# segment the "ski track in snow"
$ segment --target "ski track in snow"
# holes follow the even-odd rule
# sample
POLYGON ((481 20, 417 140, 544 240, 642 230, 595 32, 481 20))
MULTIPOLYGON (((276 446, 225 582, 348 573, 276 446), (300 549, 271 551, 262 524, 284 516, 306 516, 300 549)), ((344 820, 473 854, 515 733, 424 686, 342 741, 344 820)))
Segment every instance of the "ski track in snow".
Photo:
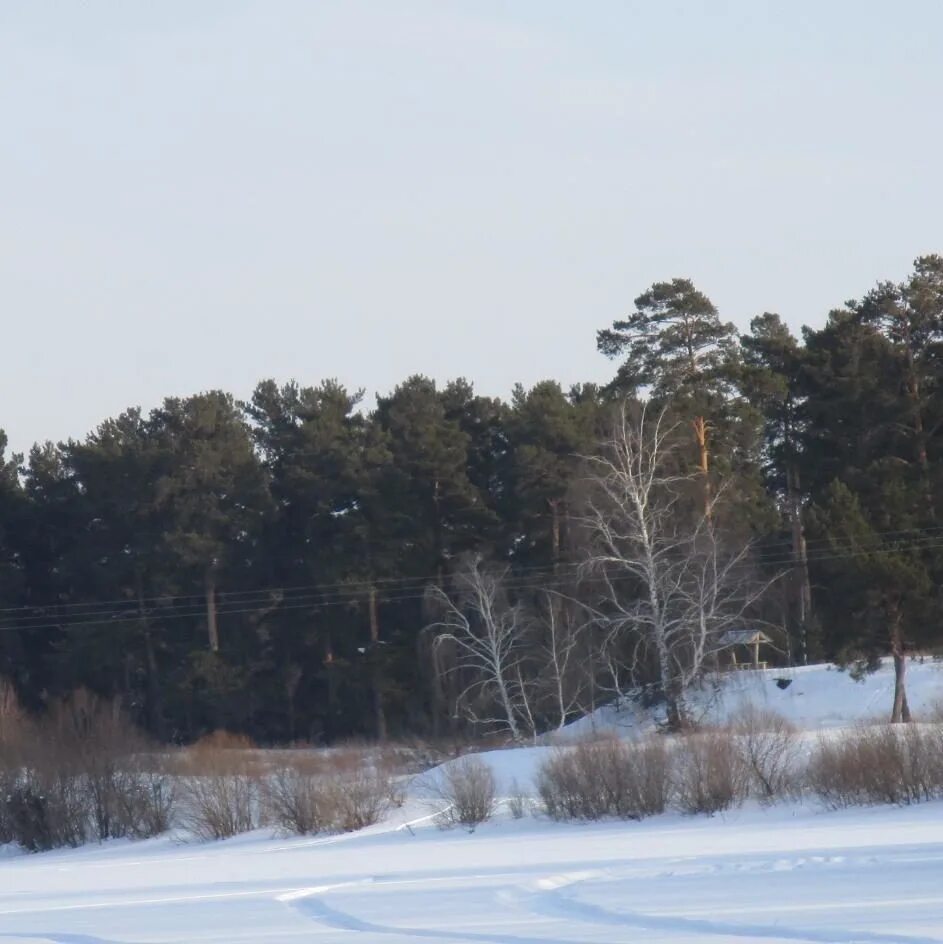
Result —
MULTIPOLYGON (((820 929, 807 927, 791 927, 778 924, 756 924, 624 911, 616 912, 575 899, 572 895, 573 886, 612 876, 605 873, 589 872, 545 876, 536 880, 528 891, 520 887, 502 889, 498 894, 499 899, 518 903, 535 914, 562 920, 568 924, 587 924, 621 928, 633 932, 626 940, 638 940, 637 931, 680 933, 691 936, 756 941, 791 941, 812 944, 943 944, 943 938, 896 934, 882 934, 847 928, 820 929)), ((314 888, 283 898, 304 915, 329 928, 362 934, 400 937, 409 940, 463 941, 484 944, 579 944, 580 939, 572 937, 527 936, 508 932, 497 934, 384 924, 357 916, 328 903, 325 895, 344 886, 314 888)), ((942 899, 936 897, 904 901, 880 902, 879 906, 934 902, 939 903, 942 899)), ((779 860, 771 866, 783 870, 783 860, 779 860)), ((824 909, 830 906, 821 902, 817 907, 824 909)), ((800 865, 806 860, 798 859, 795 864, 800 865)), ((861 907, 860 901, 850 907, 861 907)))

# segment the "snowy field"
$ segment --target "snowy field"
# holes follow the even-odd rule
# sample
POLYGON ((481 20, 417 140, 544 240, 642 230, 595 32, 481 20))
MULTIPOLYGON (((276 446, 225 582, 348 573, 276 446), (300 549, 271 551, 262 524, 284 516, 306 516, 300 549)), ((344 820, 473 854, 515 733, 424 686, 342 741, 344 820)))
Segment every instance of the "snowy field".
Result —
POLYGON ((675 944, 704 941, 943 942, 943 804, 829 813, 754 810, 714 819, 663 818, 643 822, 569 826, 531 820, 495 822, 471 834, 422 826, 410 832, 379 829, 332 840, 278 841, 255 836, 211 846, 174 845, 166 840, 12 859, 0 865, 0 938, 20 943, 103 944, 162 942, 442 941, 535 944, 648 941, 675 944))
MULTIPOLYGON (((943 944, 943 803, 825 812, 814 805, 749 808, 707 819, 667 815, 643 821, 575 825, 503 816, 473 832, 440 830, 424 818, 428 808, 413 797, 387 821, 362 832, 337 837, 285 840, 262 831, 218 844, 181 843, 166 838, 34 855, 0 854, 0 942, 75 944, 137 944, 141 942, 364 942, 433 941, 496 944, 580 944, 626 942, 681 944, 709 941, 943 944)), ((783 691, 761 678, 743 679, 710 709, 722 716, 745 693, 812 728, 885 715, 889 671, 858 685, 844 675, 819 668, 793 672, 793 684, 783 691)), ((485 754, 504 781, 526 779, 545 747, 485 754)), ((929 664, 911 669, 912 701, 928 709, 943 693, 943 671, 929 664)))

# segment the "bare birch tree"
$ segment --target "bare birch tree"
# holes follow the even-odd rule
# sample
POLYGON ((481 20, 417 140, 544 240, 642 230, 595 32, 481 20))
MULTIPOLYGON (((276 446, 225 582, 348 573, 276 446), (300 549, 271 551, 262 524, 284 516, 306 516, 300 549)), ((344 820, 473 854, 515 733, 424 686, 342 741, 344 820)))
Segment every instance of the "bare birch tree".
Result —
POLYGON ((633 670, 639 668, 647 655, 654 662, 656 679, 665 700, 669 726, 678 730, 686 725, 685 694, 716 654, 724 632, 738 623, 768 584, 757 582, 749 570, 750 543, 728 546, 720 539, 718 507, 724 490, 713 490, 707 502, 692 501, 698 477, 680 472, 673 453, 678 438, 664 411, 652 419, 642 405, 636 418, 623 404, 610 439, 599 454, 589 458, 591 477, 587 512, 583 521, 591 543, 586 566, 602 588, 597 605, 600 617, 610 628, 610 636, 623 635, 633 670))
POLYGON ((521 603, 511 603, 504 588, 509 568, 490 569, 476 556, 457 572, 453 581, 455 590, 450 594, 438 586, 430 588, 431 602, 439 607, 442 616, 429 627, 435 632, 435 648, 450 645, 456 655, 448 671, 457 672, 464 682, 457 696, 455 708, 474 723, 494 726, 506 730, 515 741, 535 733, 536 724, 533 713, 527 676, 528 647, 527 643, 528 617, 521 603))
POLYGON ((540 593, 540 603, 534 629, 534 651, 536 662, 536 676, 534 687, 540 695, 541 714, 550 726, 560 729, 574 716, 587 710, 593 678, 584 663, 591 643, 588 637, 593 617, 579 602, 570 597, 553 590, 545 590, 540 593))

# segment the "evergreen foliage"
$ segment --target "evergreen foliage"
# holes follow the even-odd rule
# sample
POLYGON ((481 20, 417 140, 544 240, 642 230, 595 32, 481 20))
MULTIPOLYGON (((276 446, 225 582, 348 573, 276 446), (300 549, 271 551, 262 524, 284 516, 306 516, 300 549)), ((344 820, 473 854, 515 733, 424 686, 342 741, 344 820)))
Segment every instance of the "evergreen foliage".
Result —
POLYGON ((495 709, 477 694, 488 691, 454 640, 473 641, 490 619, 466 606, 455 618, 467 636, 437 634, 443 603, 461 601, 460 582, 470 560, 501 576, 498 600, 516 615, 512 672, 517 732, 541 731, 636 684, 658 681, 647 654, 606 622, 616 592, 621 613, 631 612, 639 586, 587 568, 588 457, 598 454, 626 397, 646 402, 678 430, 672 481, 697 484, 667 528, 679 534, 696 512, 739 560, 772 588, 746 615, 773 636, 788 661, 830 657, 866 669, 879 655, 892 655, 900 666, 894 718, 906 719, 905 656, 940 648, 943 541, 938 540, 943 493, 943 257, 928 255, 900 282, 885 281, 830 313, 824 326, 795 338, 777 314, 760 313, 742 338, 687 278, 656 283, 636 299, 631 315, 596 334, 599 351, 620 361, 611 385, 563 388, 553 380, 514 389, 508 401, 482 396, 463 378, 441 385, 414 375, 372 404, 332 380, 312 386, 263 380, 245 404, 218 390, 168 400, 148 413, 134 408, 106 421, 82 440, 37 444, 27 456, 11 456, 0 432, 0 673, 34 709, 81 688, 116 699, 156 738, 183 741, 220 727, 244 732, 263 742, 409 734, 455 735, 495 709))

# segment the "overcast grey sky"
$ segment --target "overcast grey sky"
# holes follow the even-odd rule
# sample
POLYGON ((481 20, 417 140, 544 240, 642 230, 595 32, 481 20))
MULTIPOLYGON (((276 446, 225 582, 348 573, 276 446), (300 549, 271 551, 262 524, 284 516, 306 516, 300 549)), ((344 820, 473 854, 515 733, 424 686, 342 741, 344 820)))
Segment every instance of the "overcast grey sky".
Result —
POLYGON ((77 437, 129 405, 155 406, 163 396, 220 386, 244 397, 263 376, 312 383, 327 377, 382 392, 415 371, 443 379, 464 374, 484 393, 505 395, 515 381, 607 379, 615 368, 595 352, 594 331, 628 311, 635 296, 655 280, 688 275, 741 327, 762 310, 779 310, 793 326, 820 323, 828 309, 884 278, 903 278, 916 254, 941 249, 943 124, 943 4, 936 2, 718 2, 359 0, 139 0, 5 0, 0 6, 0 302, 4 318, 0 423, 20 451, 37 439, 77 437))

